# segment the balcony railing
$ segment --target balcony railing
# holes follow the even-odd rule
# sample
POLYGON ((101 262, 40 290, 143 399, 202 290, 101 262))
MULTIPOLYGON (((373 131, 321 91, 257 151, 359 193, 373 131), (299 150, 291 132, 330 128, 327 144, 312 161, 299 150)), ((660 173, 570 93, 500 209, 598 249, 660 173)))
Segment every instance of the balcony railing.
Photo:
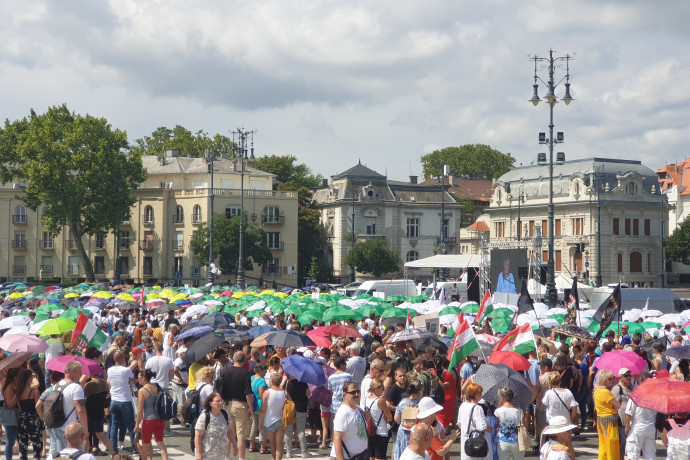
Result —
POLYGON ((120 240, 120 249, 124 249, 127 250, 130 248, 131 242, 130 238, 128 237, 121 237, 120 240))
POLYGON ((143 240, 140 242, 140 246, 141 250, 146 251, 152 251, 154 248, 154 241, 148 240, 143 240))
POLYGON ((440 236, 436 238, 436 244, 441 244, 443 243, 448 244, 452 244, 452 245, 456 244, 456 238, 455 236, 442 238, 440 236))
POLYGON ((191 276, 194 277, 200 277, 201 275, 201 267, 195 266, 197 267, 191 267, 191 276))
POLYGON ((16 275, 24 275, 26 272, 26 265, 13 265, 13 269, 12 273, 16 275))
POLYGON ((172 250, 175 252, 179 252, 184 251, 184 243, 179 241, 174 241, 172 244, 172 250))
POLYGON ((279 242, 269 243, 267 246, 269 250, 274 251, 283 251, 284 249, 284 242, 282 241, 279 242))
POLYGON ((70 275, 74 276, 79 275, 79 265, 68 265, 68 275, 70 275))
POLYGON ((281 273, 281 267, 277 265, 269 265, 262 268, 262 274, 265 275, 280 275, 281 273))
POLYGON ((40 271, 42 271, 43 275, 52 275, 53 273, 53 265, 41 265, 40 267, 40 271))
POLYGON ((26 240, 13 240, 11 243, 11 247, 15 249, 26 249, 26 240))
POLYGON ((193 224, 200 224, 203 222, 203 218, 202 215, 194 215, 192 220, 193 224))
POLYGON ((263 225, 283 225, 284 223, 284 216, 280 215, 263 215, 262 214, 261 219, 263 225))
POLYGON ((145 218, 143 222, 144 225, 147 226, 153 226, 154 224, 154 218, 150 217, 152 218, 145 218))
POLYGON ((27 215, 17 214, 19 215, 12 215, 12 223, 15 224, 26 224, 27 222, 27 215))
POLYGON ((176 216, 178 215, 174 216, 173 221, 174 224, 179 225, 184 223, 184 217, 182 216, 176 216))
POLYGON ((48 241, 49 240, 43 240, 41 243, 41 248, 44 249, 53 249, 54 247, 54 243, 52 240, 48 241))

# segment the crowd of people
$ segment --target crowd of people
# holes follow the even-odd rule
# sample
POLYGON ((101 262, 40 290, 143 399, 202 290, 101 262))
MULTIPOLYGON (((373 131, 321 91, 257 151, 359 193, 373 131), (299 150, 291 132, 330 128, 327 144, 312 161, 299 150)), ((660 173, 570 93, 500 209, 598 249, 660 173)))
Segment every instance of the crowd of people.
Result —
MULTIPOLYGON (((521 459, 532 451, 547 460, 574 459, 578 455, 574 444, 583 431, 597 431, 600 459, 655 459, 657 431, 668 448, 668 458, 688 458, 688 441, 678 434, 690 415, 682 412, 662 417, 652 409, 638 407, 629 395, 638 384, 665 370, 671 379, 690 381, 689 360, 666 358, 665 349, 688 343, 687 336, 674 325, 668 325, 662 338, 610 331, 601 341, 570 339, 556 334, 535 340, 535 349, 525 355, 531 366, 523 373, 533 395, 527 405, 517 403, 515 389, 508 385, 496 389, 498 405, 486 401, 483 387, 472 378, 487 358, 476 351, 452 368, 437 345, 390 340, 394 333, 406 330, 405 320, 385 323, 375 315, 360 321, 343 321, 353 333, 329 335, 330 346, 283 347, 258 344, 252 339, 222 341, 192 362, 187 354, 201 336, 181 334, 206 315, 185 315, 185 306, 160 315, 155 309, 106 309, 89 320, 109 336, 106 345, 79 350, 71 345, 71 331, 44 338, 49 348, 18 366, 2 366, 12 355, 0 354, 0 366, 3 370, 1 418, 5 437, 5 459, 12 459, 14 448, 20 459, 26 459, 31 448, 35 459, 67 457, 86 460, 105 455, 121 458, 137 454, 143 459, 154 458, 153 440, 163 460, 169 458, 165 441, 172 424, 186 427, 197 460, 245 459, 248 451, 271 455, 273 459, 327 455, 338 460, 384 460, 391 456, 393 460, 448 459, 453 445, 459 441, 461 459, 521 459), (636 374, 622 367, 615 376, 609 369, 597 369, 597 360, 607 352, 617 349, 634 351, 648 363, 645 370, 636 374), (296 354, 319 364, 326 383, 311 385, 282 368, 285 359, 296 354), (163 393, 175 401, 178 413, 163 418, 160 406, 163 393), (74 356, 61 372, 44 368, 46 362, 61 356, 74 356), (81 356, 103 367, 84 373, 81 356), (56 417, 56 405, 60 406, 59 426, 46 420, 56 417)), ((249 330, 260 327, 305 333, 327 325, 317 319, 302 325, 294 315, 267 312, 250 319, 242 312, 210 333, 223 335, 225 330, 249 330)))

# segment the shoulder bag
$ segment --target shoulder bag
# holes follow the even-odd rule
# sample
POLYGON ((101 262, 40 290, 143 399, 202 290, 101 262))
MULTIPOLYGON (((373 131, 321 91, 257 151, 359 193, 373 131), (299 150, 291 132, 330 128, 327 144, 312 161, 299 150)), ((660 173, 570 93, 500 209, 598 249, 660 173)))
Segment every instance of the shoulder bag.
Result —
POLYGON ((284 390, 285 398, 283 411, 282 422, 285 427, 295 424, 296 414, 295 416, 296 410, 295 405, 293 401, 287 398, 287 394, 284 390))
POLYGON ((519 410, 518 436, 518 446, 520 451, 523 452, 529 451, 531 448, 532 439, 527 429, 523 423, 523 412, 519 410))
POLYGON ((488 453, 488 444, 482 432, 477 430, 469 431, 472 424, 472 418, 474 410, 477 406, 475 403, 470 413, 467 431, 468 438, 464 444, 464 450, 465 454, 471 457, 485 457, 488 453))

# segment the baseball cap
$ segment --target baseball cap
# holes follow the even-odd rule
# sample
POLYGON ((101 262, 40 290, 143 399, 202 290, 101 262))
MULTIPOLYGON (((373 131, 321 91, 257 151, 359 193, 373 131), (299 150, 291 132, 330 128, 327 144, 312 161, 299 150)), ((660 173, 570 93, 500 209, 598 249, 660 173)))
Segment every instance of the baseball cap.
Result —
POLYGON ((618 376, 620 377, 626 374, 631 373, 631 372, 628 368, 624 367, 623 367, 619 369, 618 376))
POLYGON ((418 402, 418 407, 419 411, 417 415, 417 419, 420 420, 437 413, 444 409, 439 405, 430 397, 424 397, 418 402))

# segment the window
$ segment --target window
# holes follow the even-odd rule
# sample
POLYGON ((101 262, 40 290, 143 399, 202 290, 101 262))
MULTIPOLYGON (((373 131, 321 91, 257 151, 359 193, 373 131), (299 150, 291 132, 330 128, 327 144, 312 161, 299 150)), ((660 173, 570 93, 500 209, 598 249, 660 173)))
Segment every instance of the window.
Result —
POLYGON ((626 218, 624 223, 625 225, 625 235, 631 235, 631 219, 627 218, 626 218))
POLYGON ((24 206, 17 206, 15 209, 15 213, 13 217, 13 222, 16 224, 26 224, 27 220, 27 216, 26 209, 24 206))
POLYGON ((96 249, 105 249, 105 235, 101 234, 97 234, 96 237, 95 245, 96 249))
POLYGON ((279 275, 280 273, 280 259, 276 258, 274 258, 274 259, 266 264, 262 267, 262 274, 265 275, 279 275))
POLYGON ((620 234, 619 223, 619 218, 613 218, 613 233, 614 235, 618 235, 620 234))
POLYGON ((201 275, 201 267, 197 266, 193 266, 191 267, 191 271, 190 273, 192 277, 200 277, 201 275))
POLYGON ((128 231, 120 231, 120 249, 129 249, 130 245, 130 232, 128 231))
POLYGON ((574 264, 573 270, 578 273, 582 272, 583 270, 582 257, 582 253, 579 252, 574 254, 574 264))
POLYGON ((372 217, 367 217, 365 218, 366 222, 366 234, 371 235, 375 235, 376 233, 376 218, 372 217))
POLYGON ((534 236, 534 228, 535 222, 531 220, 529 222, 529 227, 528 236, 530 237, 534 236))
POLYGON ((153 248, 153 244, 154 236, 152 231, 145 231, 144 234, 144 239, 141 244, 143 250, 152 250, 153 248))
POLYGON ((174 259, 173 270, 173 274, 174 278, 179 279, 182 277, 183 262, 183 258, 181 257, 175 257, 174 259))
POLYGON ((196 189, 200 189, 204 188, 204 182, 202 181, 195 181, 193 184, 193 188, 196 189))
POLYGON ((122 257, 121 255, 120 260, 120 264, 121 270, 119 271, 123 274, 128 274, 130 269, 129 262, 129 258, 127 257, 122 257))
POLYGON ((446 238, 448 237, 448 223, 449 223, 448 219, 444 219, 443 224, 443 237, 446 238))
POLYGON ((13 268, 13 274, 18 275, 24 275, 26 272, 26 267, 25 256, 16 256, 14 257, 13 268))
POLYGON ((53 273, 53 261, 52 256, 42 256, 41 259, 40 271, 42 271, 42 275, 52 275, 53 273))
POLYGON ((561 219, 555 219, 554 222, 554 235, 557 236, 561 236, 562 230, 562 228, 561 219))
POLYGON ((13 239, 12 246, 13 248, 22 249, 26 249, 26 234, 23 232, 15 232, 14 237, 14 241, 13 239))
POLYGON ((266 244, 269 250, 277 250, 281 249, 280 232, 266 232, 266 244))
POLYGON ((645 219, 644 222, 644 235, 646 236, 650 236, 651 234, 651 223, 650 219, 645 219))
POLYGON ((193 209, 193 223, 200 223, 202 220, 202 215, 201 206, 199 205, 195 205, 193 209))
POLYGON ((153 272, 153 259, 151 256, 147 256, 143 258, 143 275, 146 276, 152 276, 153 272))
POLYGON ((173 245, 173 249, 178 250, 182 250, 184 245, 184 235, 182 231, 176 231, 174 237, 173 245))
POLYGON ((621 253, 620 252, 617 256, 617 270, 620 274, 621 273, 623 272, 623 257, 621 253))
POLYGON ((573 217, 572 222, 573 235, 583 235, 584 233, 584 218, 574 218, 573 217))
POLYGON ((407 253, 406 260, 408 262, 410 262, 418 260, 419 256, 417 251, 410 251, 407 253))
POLYGON ((174 219, 175 224, 176 223, 183 223, 184 221, 184 215, 183 208, 181 205, 177 205, 176 208, 174 219))
POLYGON ((144 210, 144 223, 148 224, 153 223, 154 219, 154 214, 152 206, 148 205, 147 205, 144 210))
POLYGON ((68 261, 68 274, 71 275, 78 275, 79 273, 79 256, 69 256, 68 261))
POLYGON ((543 250, 542 255, 542 262, 544 262, 544 263, 548 261, 548 257, 549 255, 548 250, 543 250))
POLYGON ((641 273, 642 271, 642 257, 640 253, 638 252, 632 252, 630 255, 630 272, 633 273, 641 273))
POLYGON ((42 243, 42 248, 46 249, 50 249, 53 248, 53 236, 51 232, 47 232, 45 231, 43 232, 42 243))
POLYGON ((262 217, 263 219, 263 223, 270 224, 278 224, 282 223, 282 219, 279 208, 276 206, 268 206, 264 208, 262 217))
POLYGON ((407 225, 406 234, 408 238, 418 238, 419 236, 419 218, 407 218, 407 225))
POLYGON ((101 274, 101 275, 105 273, 105 260, 103 256, 96 256, 94 259, 94 274, 101 274))
POLYGON ((548 234, 548 220, 542 220, 541 227, 541 232, 542 236, 547 236, 548 234))
POLYGON ((221 182, 221 188, 224 189, 232 189, 233 187, 233 182, 230 180, 222 179, 221 182))
POLYGON ((626 187, 626 193, 633 195, 637 194, 637 185, 634 183, 628 183, 626 187))
POLYGON ((226 207, 225 213, 226 215, 226 219, 230 219, 233 217, 240 215, 241 209, 242 208, 236 207, 232 207, 228 206, 230 207, 226 207))
POLYGON ((250 190, 264 190, 265 187, 263 182, 251 181, 250 182, 250 190))
POLYGON ((639 219, 634 219, 632 220, 633 226, 633 234, 634 236, 638 236, 639 234, 639 219))
POLYGON ((501 238, 505 236, 505 223, 503 222, 497 222, 495 223, 496 233, 496 237, 501 238))
POLYGON ((562 255, 560 250, 556 250, 558 251, 555 251, 555 266, 554 270, 557 271, 561 271, 562 269, 562 255))

